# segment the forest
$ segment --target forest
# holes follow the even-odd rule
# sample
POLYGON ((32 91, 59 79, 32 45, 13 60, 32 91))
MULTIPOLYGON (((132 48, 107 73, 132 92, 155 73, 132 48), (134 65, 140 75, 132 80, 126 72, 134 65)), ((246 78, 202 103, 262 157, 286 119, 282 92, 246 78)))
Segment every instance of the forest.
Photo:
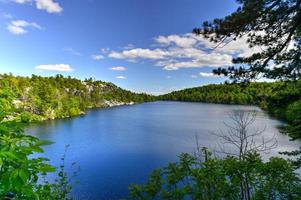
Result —
POLYGON ((91 78, 83 81, 74 78, 57 75, 53 77, 44 77, 33 75, 29 77, 14 76, 9 74, 0 75, 0 106, 2 110, 9 114, 3 120, 24 122, 39 121, 48 119, 63 118, 80 115, 85 113, 88 108, 100 108, 125 104, 139 103, 153 100, 152 95, 142 94, 138 94, 122 89, 111 83, 107 83, 102 81, 95 81, 91 78))

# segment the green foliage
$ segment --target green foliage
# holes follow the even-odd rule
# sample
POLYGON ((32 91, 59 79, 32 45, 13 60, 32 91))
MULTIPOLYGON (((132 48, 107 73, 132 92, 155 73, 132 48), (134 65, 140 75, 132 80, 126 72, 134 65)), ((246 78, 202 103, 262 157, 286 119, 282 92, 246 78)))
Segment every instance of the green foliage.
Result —
POLYGON ((240 159, 233 157, 226 157, 222 159, 207 156, 207 159, 201 160, 188 154, 181 154, 178 162, 171 163, 166 167, 160 170, 155 170, 150 176, 148 182, 144 185, 132 185, 129 187, 130 193, 130 199, 252 199, 256 200, 267 199, 298 199, 301 194, 301 182, 294 170, 293 164, 281 158, 272 158, 267 162, 263 162, 258 154, 253 154, 247 155, 244 159, 240 159), (241 184, 245 184, 243 188, 241 184))
POLYGON ((8 193, 12 193, 16 195, 16 199, 39 199, 39 196, 37 196, 37 189, 39 177, 41 173, 55 172, 55 168, 48 164, 47 163, 48 159, 41 157, 31 157, 35 153, 42 153, 43 151, 41 147, 44 145, 49 144, 49 142, 40 140, 32 136, 24 135, 21 128, 17 124, 13 122, 7 123, 1 123, 0 126, 0 197, 5 195, 8 193))
MULTIPOLYGON (((53 173, 57 170, 48 163, 48 159, 43 157, 38 157, 36 153, 43 153, 42 146, 51 144, 52 142, 40 140, 38 138, 23 134, 23 129, 20 123, 12 121, 4 122, 2 121, 8 113, 0 109, 1 116, 0 117, 0 198, 3 199, 7 196, 12 196, 14 200, 29 200, 40 199, 51 200, 72 199, 70 198, 57 198, 60 197, 70 197, 70 190, 62 190, 62 188, 70 188, 70 184, 67 179, 67 175, 64 171, 64 164, 62 165, 58 174, 59 179, 53 183, 41 180, 41 177, 45 176, 49 173, 53 173)), ((22 113, 21 119, 24 122, 30 121, 28 113, 22 113)))
POLYGON ((204 22, 203 27, 194 30, 195 33, 200 34, 219 44, 223 45, 234 40, 244 37, 248 43, 250 47, 258 47, 262 52, 257 52, 247 57, 239 57, 234 59, 233 62, 236 65, 227 69, 221 68, 213 71, 218 74, 223 74, 229 77, 235 81, 248 81, 262 75, 269 78, 278 79, 298 80, 301 76, 301 61, 300 57, 301 51, 301 0, 237 0, 239 7, 235 12, 221 19, 216 19, 211 22, 204 22))
MULTIPOLYGON (((68 176, 65 170, 65 163, 66 153, 69 146, 68 144, 65 149, 65 153, 61 159, 61 164, 57 172, 57 176, 53 183, 48 182, 45 172, 43 175, 43 184, 39 184, 38 187, 37 191, 40 197, 43 197, 43 199, 48 200, 72 200, 73 198, 71 194, 72 187, 71 184, 72 179, 74 179, 77 175, 80 169, 79 168, 75 171, 71 177, 68 177, 68 176)), ((76 162, 72 163, 71 168, 75 167, 76 162)))
POLYGON ((294 139, 296 139, 301 138, 301 100, 298 100, 288 105, 286 113, 286 117, 289 123, 289 125, 283 128, 283 132, 288 134, 294 139))
POLYGON ((287 119, 291 122, 293 122, 296 118, 296 116, 301 116, 301 100, 300 100, 298 101, 297 101, 289 105, 287 109, 286 116, 287 114, 287 119))
POLYGON ((72 116, 70 117, 75 116, 76 116, 80 114, 80 110, 78 108, 74 107, 73 107, 69 109, 69 116, 72 116))
POLYGON ((9 120, 19 120, 23 122, 36 121, 46 119, 62 118, 79 115, 85 112, 87 108, 108 107, 108 102, 113 104, 124 103, 137 103, 154 100, 154 97, 144 94, 137 94, 120 88, 113 84, 100 81, 94 81, 91 79, 87 79, 83 81, 73 78, 60 75, 53 77, 44 77, 33 75, 31 78, 27 77, 14 76, 9 74, 0 75, 0 108, 11 113, 6 116, 9 120))
POLYGON ((21 122, 26 123, 27 123, 31 121, 31 117, 30 113, 26 112, 23 112, 20 114, 20 118, 21 122))

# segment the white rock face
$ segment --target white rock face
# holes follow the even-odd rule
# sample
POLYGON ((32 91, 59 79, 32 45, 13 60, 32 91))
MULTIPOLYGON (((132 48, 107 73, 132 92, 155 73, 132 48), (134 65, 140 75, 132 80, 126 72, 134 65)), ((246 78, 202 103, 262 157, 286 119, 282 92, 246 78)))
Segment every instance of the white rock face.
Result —
POLYGON ((119 106, 126 105, 132 105, 135 103, 133 102, 128 102, 130 103, 123 102, 113 101, 109 101, 105 100, 104 103, 106 105, 109 107, 119 106))
POLYGON ((20 105, 21 107, 23 103, 21 103, 23 102, 17 99, 15 100, 13 100, 12 104, 13 104, 15 108, 20 108, 20 105))
POLYGON ((11 116, 9 115, 5 117, 2 121, 2 122, 11 121, 15 120, 17 118, 15 116, 11 116))

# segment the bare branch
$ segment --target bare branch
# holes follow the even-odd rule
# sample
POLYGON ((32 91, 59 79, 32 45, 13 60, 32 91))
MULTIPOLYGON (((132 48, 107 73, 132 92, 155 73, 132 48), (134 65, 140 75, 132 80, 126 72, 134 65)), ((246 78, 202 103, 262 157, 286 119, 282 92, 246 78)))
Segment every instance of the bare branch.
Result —
POLYGON ((257 114, 256 111, 242 111, 234 111, 228 115, 231 120, 231 124, 223 122, 228 131, 219 131, 218 133, 212 132, 211 133, 216 136, 222 139, 222 143, 219 147, 221 151, 217 151, 217 152, 238 157, 239 159, 243 159, 247 154, 256 152, 259 153, 263 152, 264 153, 269 153, 273 149, 277 147, 277 141, 275 138, 275 134, 273 137, 266 139, 263 135, 266 129, 266 126, 262 129, 257 128, 251 129, 251 125, 255 122, 257 114), (226 144, 234 147, 234 153, 225 150, 225 146, 226 144), (258 141, 259 137, 261 141, 258 141))

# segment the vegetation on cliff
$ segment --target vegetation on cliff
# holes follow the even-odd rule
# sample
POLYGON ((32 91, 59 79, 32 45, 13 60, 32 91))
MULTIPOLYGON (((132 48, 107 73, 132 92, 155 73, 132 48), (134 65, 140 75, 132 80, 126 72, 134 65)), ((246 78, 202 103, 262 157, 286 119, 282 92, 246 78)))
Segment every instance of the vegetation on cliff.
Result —
POLYGON ((91 78, 83 81, 73 78, 60 75, 53 77, 44 77, 33 75, 30 77, 25 77, 15 76, 7 74, 0 75, 0 105, 3 110, 10 111, 11 115, 6 116, 5 120, 15 120, 24 122, 48 119, 63 118, 83 114, 88 108, 107 107, 115 105, 138 103, 153 100, 152 96, 145 94, 137 94, 120 88, 113 84, 100 81, 95 81, 91 78))

